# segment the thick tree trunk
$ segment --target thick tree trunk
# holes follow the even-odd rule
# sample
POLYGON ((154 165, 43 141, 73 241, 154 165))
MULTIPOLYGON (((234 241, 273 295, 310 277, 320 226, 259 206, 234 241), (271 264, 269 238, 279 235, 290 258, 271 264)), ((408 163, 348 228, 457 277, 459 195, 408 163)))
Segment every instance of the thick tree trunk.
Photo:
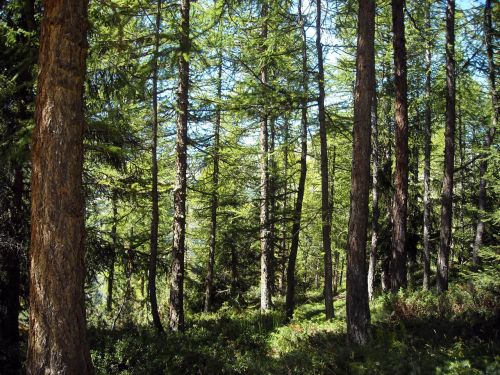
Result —
POLYGON ((454 166, 455 140, 455 124, 456 120, 455 107, 455 63, 454 56, 455 34, 454 26, 455 20, 455 0, 447 0, 446 17, 446 70, 447 84, 446 107, 445 139, 444 162, 444 175, 442 188, 441 205, 441 213, 440 246, 438 255, 437 270, 437 290, 440 294, 448 289, 448 275, 452 222, 453 188, 454 166))
POLYGON ((391 288, 393 292, 406 287, 407 282, 406 277, 406 260, 407 256, 405 247, 407 224, 408 171, 408 119, 407 96, 407 74, 404 17, 404 0, 392 0, 393 45, 394 49, 395 81, 396 90, 395 111, 395 151, 396 161, 393 206, 392 256, 391 265, 391 288))
POLYGON ((372 224, 371 222, 372 231, 369 264, 368 275, 368 293, 370 301, 373 297, 377 258, 377 252, 379 233, 379 218, 380 214, 379 205, 379 188, 378 184, 379 166, 378 128, 377 103, 376 83, 374 83, 374 93, 372 101, 371 110, 372 143, 372 224))
MULTIPOLYGON (((431 123, 432 119, 431 106, 431 73, 432 51, 432 44, 429 33, 427 36, 429 38, 426 45, 425 86, 425 103, 424 126, 424 170, 423 174, 424 186, 423 204, 424 202, 423 213, 423 290, 429 290, 430 284, 430 243, 431 221, 430 183, 431 163, 431 123)), ((430 3, 426 10, 426 29, 430 30, 430 3)))
POLYGON ((346 308, 347 331, 349 343, 364 345, 369 340, 370 332, 370 313, 368 299, 368 292, 365 255, 369 209, 370 163, 371 146, 370 142, 371 132, 371 111, 375 90, 375 71, 374 48, 375 18, 375 0, 358 0, 358 32, 356 70, 356 83, 354 105, 354 121, 350 211, 347 256, 346 308))
POLYGON ((156 292, 156 281, 157 265, 158 243, 159 211, 158 176, 157 148, 158 136, 158 59, 160 39, 161 15, 161 0, 157 0, 157 6, 154 53, 152 65, 153 82, 152 119, 152 188, 151 192, 152 206, 151 232, 150 237, 150 254, 148 272, 148 290, 154 327, 158 333, 163 332, 163 327, 160 318, 158 307, 156 292))
MULTIPOLYGON (((489 74, 489 80, 493 111, 491 127, 488 130, 483 145, 485 149, 492 145, 498 122, 499 107, 496 87, 496 67, 494 57, 493 37, 494 31, 492 24, 492 5, 491 0, 486 0, 485 9, 485 39, 487 51, 489 74)), ((486 181, 484 177, 487 170, 487 161, 483 159, 480 163, 479 172, 480 180, 478 198, 478 209, 479 215, 473 247, 472 262, 474 269, 478 264, 478 256, 479 250, 482 244, 485 225, 484 220, 484 213, 486 206, 486 181)))
POLYGON ((308 82, 307 65, 307 42, 304 22, 304 18, 302 12, 302 0, 299 0, 298 8, 299 20, 301 30, 302 70, 301 124, 301 138, 300 173, 297 194, 293 216, 290 251, 287 270, 287 282, 286 301, 285 306, 286 320, 289 321, 293 316, 295 305, 295 288, 296 284, 295 271, 301 225, 302 206, 303 202, 307 169, 307 134, 308 130, 307 107, 308 82))
POLYGON ((111 233, 112 245, 110 257, 109 270, 107 289, 107 296, 106 309, 108 312, 112 312, 113 298, 114 270, 116 257, 117 243, 117 194, 116 190, 113 190, 112 197, 112 224, 111 233))
MULTIPOLYGON (((271 269, 272 265, 270 215, 269 208, 269 145, 268 122, 268 114, 266 108, 262 108, 262 112, 260 120, 260 222, 260 246, 261 254, 260 307, 262 311, 266 311, 270 309, 272 303, 271 299, 272 287, 271 269)), ((262 44, 262 53, 265 53, 265 42, 268 32, 267 18, 268 12, 268 5, 266 1, 262 4, 261 17, 263 23, 261 32, 262 44)), ((263 84, 267 84, 267 65, 261 66, 260 78, 263 84)))
POLYGON ((216 106, 214 129, 213 161, 212 182, 211 207, 211 223, 210 234, 209 253, 205 295, 204 311, 209 313, 212 309, 213 301, 213 280, 215 260, 216 245, 217 227, 218 192, 219 178, 219 146, 220 136, 221 114, 221 107, 220 102, 222 94, 222 49, 219 52, 217 83, 217 98, 218 102, 216 106))
POLYGON ((321 39, 321 0, 316 0, 317 17, 316 18, 316 46, 318 57, 318 86, 319 90, 318 101, 318 112, 320 140, 321 176, 322 208, 322 232, 324 256, 324 287, 325 309, 326 318, 331 320, 334 316, 332 279, 331 231, 331 215, 329 207, 329 203, 328 184, 329 184, 328 171, 327 138, 326 127, 325 104, 325 88, 323 62, 323 53, 321 39))
POLYGON ((169 328, 174 331, 183 330, 184 326, 184 266, 186 219, 186 199, 187 181, 186 177, 187 167, 187 153, 188 101, 189 73, 189 65, 190 41, 189 36, 190 24, 190 0, 181 0, 180 7, 181 18, 180 51, 178 61, 179 78, 177 96, 177 131, 176 154, 176 180, 174 188, 174 206, 172 259, 169 304, 169 328))
POLYGON ((84 199, 82 185, 84 116, 83 88, 87 47, 87 1, 66 0, 68 1, 45 1, 39 52, 40 72, 38 78, 38 92, 36 100, 36 124, 33 135, 32 154, 32 199, 30 265, 30 325, 27 364, 27 374, 88 374, 93 372, 86 336, 86 325, 84 295, 84 199))

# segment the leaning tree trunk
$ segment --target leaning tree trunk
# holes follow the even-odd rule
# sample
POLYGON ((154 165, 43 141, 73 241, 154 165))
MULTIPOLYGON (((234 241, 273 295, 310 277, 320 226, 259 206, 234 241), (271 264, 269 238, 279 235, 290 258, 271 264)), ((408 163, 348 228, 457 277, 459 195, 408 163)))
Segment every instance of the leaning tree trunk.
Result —
POLYGON ((87 47, 87 1, 68 0, 64 1, 45 1, 40 40, 38 90, 36 101, 36 124, 33 135, 32 154, 32 199, 30 265, 30 305, 28 351, 26 370, 28 374, 88 374, 93 372, 87 343, 84 292, 84 198, 82 185, 84 112, 83 88, 87 47))
POLYGON ((189 27, 190 0, 181 0, 180 7, 181 18, 180 47, 178 62, 179 78, 177 96, 177 131, 176 154, 176 180, 174 188, 174 207, 173 230, 172 262, 171 269, 169 305, 169 328, 174 331, 183 330, 184 326, 184 262, 186 223, 187 153, 188 101, 189 73, 189 57, 190 50, 189 27))
MULTIPOLYGON (((260 245, 261 254, 260 307, 262 311, 266 311, 270 309, 272 303, 271 299, 272 287, 271 269, 272 265, 270 216, 269 207, 270 203, 269 194, 269 145, 268 122, 268 114, 266 108, 262 108, 260 123, 260 175, 261 179, 260 184, 260 245)), ((263 23, 261 32, 262 44, 261 52, 265 53, 265 42, 267 38, 268 30, 267 20, 268 10, 267 0, 263 2, 261 13, 261 18, 263 23)), ((267 84, 267 67, 265 64, 261 67, 260 78, 263 84, 267 84)))
POLYGON ((220 48, 219 53, 217 84, 217 102, 215 115, 214 134, 213 157, 212 185, 211 204, 211 223, 210 232, 209 255, 206 283, 204 311, 209 313, 212 309, 213 301, 213 280, 215 260, 216 245, 217 227, 218 192, 219 178, 219 146, 220 136, 221 114, 221 106, 220 102, 222 94, 222 51, 220 48))
MULTIPOLYGON (((491 0, 486 0, 485 9, 485 37, 487 52, 489 72, 489 81, 491 93, 493 111, 491 127, 488 130, 483 145, 485 149, 489 148, 493 142, 494 137, 498 121, 499 106, 496 88, 496 67, 494 57, 493 36, 494 30, 492 24, 492 7, 491 0)), ((478 209, 479 215, 473 247, 472 262, 474 269, 478 264, 478 254, 479 250, 482 245, 484 229, 484 213, 486 206, 486 181, 484 177, 487 170, 487 161, 484 159, 480 161, 479 173, 480 179, 478 198, 478 209)))
POLYGON ((292 237, 288 262, 287 272, 285 312, 287 321, 291 320, 293 316, 295 305, 295 289, 296 285, 295 270, 301 224, 302 207, 304 195, 307 170, 307 133, 308 129, 307 108, 308 79, 307 70, 307 42, 303 15, 302 12, 302 0, 299 0, 298 8, 299 20, 301 30, 302 70, 302 81, 301 116, 301 144, 300 167, 300 174, 296 200, 293 214, 292 237))
POLYGON ((152 120, 152 188, 151 192, 152 206, 152 214, 150 240, 150 254, 148 272, 148 289, 154 326, 157 332, 163 332, 163 327, 160 318, 158 307, 156 291, 157 258, 158 250, 159 205, 158 180, 157 141, 158 143, 158 60, 160 40, 161 14, 161 0, 158 0, 157 5, 154 53, 152 64, 153 84, 152 112, 153 116, 152 120))
POLYGON ((331 320, 334 316, 332 276, 331 234, 331 213, 329 208, 329 204, 328 183, 329 185, 328 170, 327 139, 326 127, 325 104, 325 90, 323 60, 323 53, 321 39, 321 0, 316 0, 317 15, 316 22, 316 46, 318 57, 318 86, 319 90, 318 101, 318 112, 320 140, 321 176, 322 208, 322 233, 324 256, 324 287, 325 309, 326 318, 331 320))
POLYGON ((452 222, 453 187, 454 167, 455 139, 455 124, 456 120, 455 109, 455 63, 454 56, 455 34, 454 26, 455 16, 455 0, 447 0, 446 19, 446 71, 447 83, 446 106, 445 140, 444 161, 444 176, 442 188, 441 207, 440 249, 439 249, 437 267, 437 290, 440 294, 448 289, 448 275, 452 222))
POLYGON ((405 246, 407 226, 408 171, 408 119, 407 96, 407 74, 404 17, 404 0, 392 0, 393 45, 394 49, 395 81, 396 90, 395 111, 395 155, 396 159, 393 206, 392 256, 391 266, 391 288, 393 292, 406 287, 407 282, 406 261, 407 256, 405 246))
MULTIPOLYGON (((423 174, 424 186, 423 204, 424 202, 423 213, 423 290, 429 290, 430 280, 430 243, 431 221, 430 185, 431 162, 431 123, 432 119, 431 106, 431 73, 432 51, 432 43, 430 39, 430 32, 426 34, 428 39, 426 44, 425 87, 425 103, 424 126, 424 170, 423 174)), ((426 10, 426 29, 430 30, 430 3, 426 10)))
POLYGON ((375 92, 375 72, 374 49, 375 17, 375 0, 359 0, 358 21, 358 34, 356 68, 356 83, 354 105, 354 121, 350 212, 347 255, 346 306, 347 331, 349 343, 364 344, 368 341, 370 333, 370 317, 365 255, 369 209, 370 163, 371 146, 370 142, 371 132, 371 109, 375 92))

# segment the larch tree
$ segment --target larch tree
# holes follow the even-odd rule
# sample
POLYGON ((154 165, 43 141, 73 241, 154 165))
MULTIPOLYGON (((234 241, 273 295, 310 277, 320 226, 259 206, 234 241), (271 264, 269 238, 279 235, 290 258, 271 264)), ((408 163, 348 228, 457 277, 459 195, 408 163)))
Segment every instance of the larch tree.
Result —
POLYGON ((158 0, 156 16, 154 42, 154 49, 152 63, 152 123, 151 168, 152 179, 151 186, 151 199, 152 203, 151 218, 150 247, 150 253, 148 269, 148 292, 150 301, 153 324, 157 332, 163 332, 163 327, 160 318, 158 307, 156 289, 156 281, 158 248, 159 207, 158 178, 158 164, 157 155, 158 133, 158 65, 160 38, 161 18, 161 0, 158 0))
POLYGON ((180 5, 180 47, 178 55, 178 69, 177 112, 176 170, 176 177, 174 189, 174 204, 173 237, 169 305, 169 328, 174 331, 184 330, 184 277, 185 267, 184 263, 185 247, 186 221, 187 165, 188 121, 188 93, 189 85, 190 21, 190 0, 181 0, 180 5))
POLYGON ((360 0, 358 14, 358 33, 356 63, 356 83, 354 97, 354 120, 350 210, 348 237, 346 285, 346 309, 347 331, 349 342, 362 345, 368 341, 370 334, 370 316, 366 270, 366 246, 369 209, 370 166, 371 140, 371 112, 375 90, 375 69, 374 46, 375 24, 375 0, 360 0))
POLYGON ((322 4, 321 0, 316 0, 316 45, 318 64, 318 116, 319 124, 320 146, 321 182, 321 199, 322 237, 324 256, 324 288, 325 310, 326 318, 331 320, 334 316, 333 297, 333 281, 331 245, 331 215, 328 190, 329 191, 328 153, 326 124, 325 103, 325 83, 323 61, 323 48, 321 40, 321 12, 322 4))
POLYGON ((82 185, 84 116, 83 88, 87 48, 87 12, 88 2, 75 0, 57 1, 44 1, 39 58, 40 67, 38 81, 36 104, 36 125, 34 130, 32 148, 32 197, 30 263, 30 304, 28 350, 26 370, 28 374, 89 374, 93 372, 87 341, 84 293, 84 199, 82 185))
POLYGON ((441 204, 440 244, 439 248, 437 266, 437 290, 440 294, 448 289, 448 281, 449 259, 452 228, 453 184, 454 172, 455 136, 456 111, 455 104, 456 99, 455 68, 455 60, 454 56, 455 44, 455 0, 447 0, 446 13, 446 108, 445 135, 444 164, 444 174, 442 186, 441 204))
POLYGON ((395 156, 394 191, 392 217, 393 221, 392 240, 391 279, 391 290, 396 291, 407 286, 406 260, 406 245, 408 185, 408 114, 407 91, 407 71, 404 14, 404 0, 392 0, 392 18, 393 36, 395 83, 395 156))

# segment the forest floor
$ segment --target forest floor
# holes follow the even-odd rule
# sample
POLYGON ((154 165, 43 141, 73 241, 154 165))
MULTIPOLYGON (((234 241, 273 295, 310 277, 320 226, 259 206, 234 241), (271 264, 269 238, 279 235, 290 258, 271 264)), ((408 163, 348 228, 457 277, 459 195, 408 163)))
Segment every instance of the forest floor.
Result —
POLYGON ((91 329, 91 346, 93 362, 97 373, 144 374, 364 374, 500 374, 500 254, 492 251, 484 256, 481 269, 473 274, 465 265, 454 268, 449 293, 439 297, 432 291, 419 291, 379 296, 371 303, 373 340, 365 347, 350 347, 346 346, 345 305, 344 290, 337 298, 335 304, 336 317, 331 321, 325 321, 320 293, 305 296, 290 324, 284 326, 279 301, 274 312, 262 315, 254 309, 237 311, 227 308, 212 314, 196 314, 188 316, 188 327, 184 333, 168 333, 158 337, 151 329, 137 327, 118 330, 91 329))

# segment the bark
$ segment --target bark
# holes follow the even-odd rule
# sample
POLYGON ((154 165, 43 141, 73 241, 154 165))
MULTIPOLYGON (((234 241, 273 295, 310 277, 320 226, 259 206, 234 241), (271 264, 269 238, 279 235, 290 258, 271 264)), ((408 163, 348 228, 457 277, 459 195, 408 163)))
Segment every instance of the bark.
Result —
POLYGON ((406 260, 407 256, 405 247, 407 226, 408 171, 408 119, 407 96, 407 74, 404 17, 404 0, 392 0, 393 45, 394 49, 395 81, 396 96, 395 105, 395 153, 396 161, 393 206, 392 256, 391 263, 391 288, 394 293, 401 288, 406 288, 406 260))
POLYGON ((284 296, 286 291, 285 284, 286 265, 287 255, 287 220, 286 218, 288 214, 288 177, 289 157, 288 155, 289 151, 288 147, 289 137, 289 125, 288 118, 285 118, 284 129, 284 152, 283 168, 284 178, 283 201, 282 237, 280 253, 279 276, 278 285, 280 294, 284 296))
POLYGON ((217 98, 218 102, 216 106, 214 129, 213 161, 212 182, 211 207, 211 225, 210 232, 209 255, 206 282, 205 298, 204 311, 209 313, 212 309, 213 301, 213 280, 215 260, 216 245, 217 227, 218 192, 219 178, 219 153, 221 114, 221 107, 220 102, 222 94, 222 50, 219 50, 219 56, 217 82, 217 98))
POLYGON ((363 345, 369 340, 370 332, 370 316, 365 258, 369 209, 370 163, 371 146, 370 142, 371 132, 371 111, 375 90, 375 71, 374 48, 375 18, 375 0, 360 0, 358 14, 358 32, 356 70, 356 81, 354 105, 354 121, 350 212, 347 255, 346 306, 347 333, 349 342, 354 344, 363 345))
POLYGON ((115 262, 116 258, 117 242, 117 207, 116 202, 117 198, 117 194, 116 190, 113 190, 112 197, 112 224, 111 233, 112 245, 110 257, 109 271, 108 280, 107 291, 107 295, 106 309, 109 313, 112 311, 113 297, 114 271, 115 262))
MULTIPOLYGON (((261 311, 266 311, 270 309, 272 304, 271 297, 272 290, 271 265, 272 260, 271 247, 271 235, 269 205, 269 145, 268 122, 267 108, 262 108, 260 123, 260 175, 261 179, 260 184, 260 246, 261 254, 260 305, 261 311)), ((263 22, 261 31, 262 45, 261 52, 265 53, 265 40, 267 39, 268 29, 267 21, 268 5, 265 1, 262 6, 261 14, 261 18, 263 22)), ((267 66, 264 64, 261 69, 260 78, 262 83, 266 85, 268 77, 267 66)))
POLYGON ((277 170, 275 156, 276 122, 276 118, 274 115, 269 118, 269 129, 270 133, 269 146, 269 151, 268 155, 269 159, 269 217, 270 239, 270 252, 271 266, 269 274, 271 295, 272 297, 275 292, 275 280, 276 260, 275 252, 276 244, 276 178, 277 170))
POLYGON ((301 136, 300 173, 296 200, 293 215, 293 220, 291 238, 290 253, 288 257, 286 302, 285 306, 286 320, 290 321, 293 316, 295 305, 295 289, 296 285, 295 270, 301 225, 302 207, 304 195, 307 170, 307 134, 308 130, 307 107, 308 80, 307 69, 307 42, 304 22, 304 18, 302 12, 302 0, 299 0, 298 8, 299 20, 301 31, 302 71, 302 78, 301 117, 301 136))
POLYGON ((150 254, 148 270, 148 290, 154 327, 158 333, 164 332, 158 309, 156 290, 156 280, 157 266, 158 244, 159 210, 158 177, 157 144, 158 142, 158 59, 160 40, 161 16, 161 0, 157 0, 157 6, 154 54, 152 64, 152 79, 153 83, 152 104, 152 155, 152 188, 151 192, 152 206, 151 232, 150 237, 150 254))
POLYGON ((68 1, 45 1, 41 31, 39 59, 38 93, 36 99, 36 123, 33 135, 32 154, 32 196, 30 266, 30 305, 28 351, 26 370, 28 374, 88 374, 93 372, 87 341, 84 296, 84 199, 82 185, 84 116, 83 88, 87 47, 87 1, 66 0, 68 1))
POLYGON ((174 206, 172 259, 169 304, 169 328, 174 331, 184 330, 184 267, 186 222, 187 158, 188 97, 189 79, 189 63, 188 56, 190 52, 189 26, 190 0, 181 0, 180 7, 181 18, 180 47, 178 62, 179 80, 177 94, 177 131, 176 154, 176 180, 174 188, 174 206))
POLYGON ((317 12, 316 23, 316 46, 318 58, 318 86, 319 90, 318 101, 318 113, 320 140, 321 176, 322 208, 322 233, 324 256, 324 287, 325 309, 326 318, 330 319, 334 318, 332 276, 331 234, 331 215, 329 205, 328 182, 329 184, 328 171, 327 138, 326 128, 325 103, 325 90, 323 60, 323 53, 321 39, 321 0, 316 0, 316 8, 317 12))
MULTIPOLYGON (((491 0, 486 0, 485 9, 485 39, 487 52, 489 75, 488 73, 493 111, 491 127, 488 130, 483 145, 485 149, 492 145, 498 122, 499 106, 498 101, 498 97, 496 89, 496 69, 494 57, 494 50, 493 39, 494 31, 492 23, 492 5, 491 0)), ((472 262, 474 269, 478 264, 478 256, 479 250, 482 245, 485 226, 484 219, 484 213, 486 206, 486 183, 485 176, 487 169, 487 160, 483 159, 480 163, 479 172, 480 180, 478 198, 478 209, 479 215, 473 247, 472 262)))
POLYGON ((437 264, 437 289, 438 293, 442 293, 448 289, 448 275, 452 222, 453 187, 454 167, 455 139, 455 124, 456 120, 455 107, 455 64, 454 55, 455 33, 454 27, 455 13, 455 0, 447 0, 446 17, 446 71, 447 83, 446 106, 445 140, 444 161, 444 174, 441 199, 441 214, 440 245, 437 264))
MULTIPOLYGON (((335 185, 336 163, 336 148, 334 145, 333 150, 331 169, 332 167, 330 178, 329 205, 330 229, 332 228, 333 224, 334 201, 335 193, 335 185)), ((337 294, 338 282, 337 283, 338 273, 338 267, 339 253, 336 249, 333 254, 334 258, 333 268, 332 285, 332 293, 334 297, 337 294)))
MULTIPOLYGON (((430 243, 431 221, 430 183, 431 163, 431 123, 432 119, 431 106, 431 73, 432 51, 432 45, 429 32, 426 36, 429 38, 426 45, 425 86, 425 103, 424 126, 424 170, 423 174, 424 186, 423 204, 424 202, 423 213, 423 290, 429 290, 430 284, 430 243)), ((426 29, 430 30, 430 3, 426 10, 426 29)))
POLYGON ((377 257, 377 252, 379 233, 379 218, 380 214, 379 205, 379 186, 378 182, 379 170, 379 158, 378 135, 377 110, 377 100, 376 85, 374 82, 374 93, 372 101, 371 114, 372 138, 372 220, 371 224, 372 230, 368 276, 368 293, 370 301, 373 297, 377 257))

